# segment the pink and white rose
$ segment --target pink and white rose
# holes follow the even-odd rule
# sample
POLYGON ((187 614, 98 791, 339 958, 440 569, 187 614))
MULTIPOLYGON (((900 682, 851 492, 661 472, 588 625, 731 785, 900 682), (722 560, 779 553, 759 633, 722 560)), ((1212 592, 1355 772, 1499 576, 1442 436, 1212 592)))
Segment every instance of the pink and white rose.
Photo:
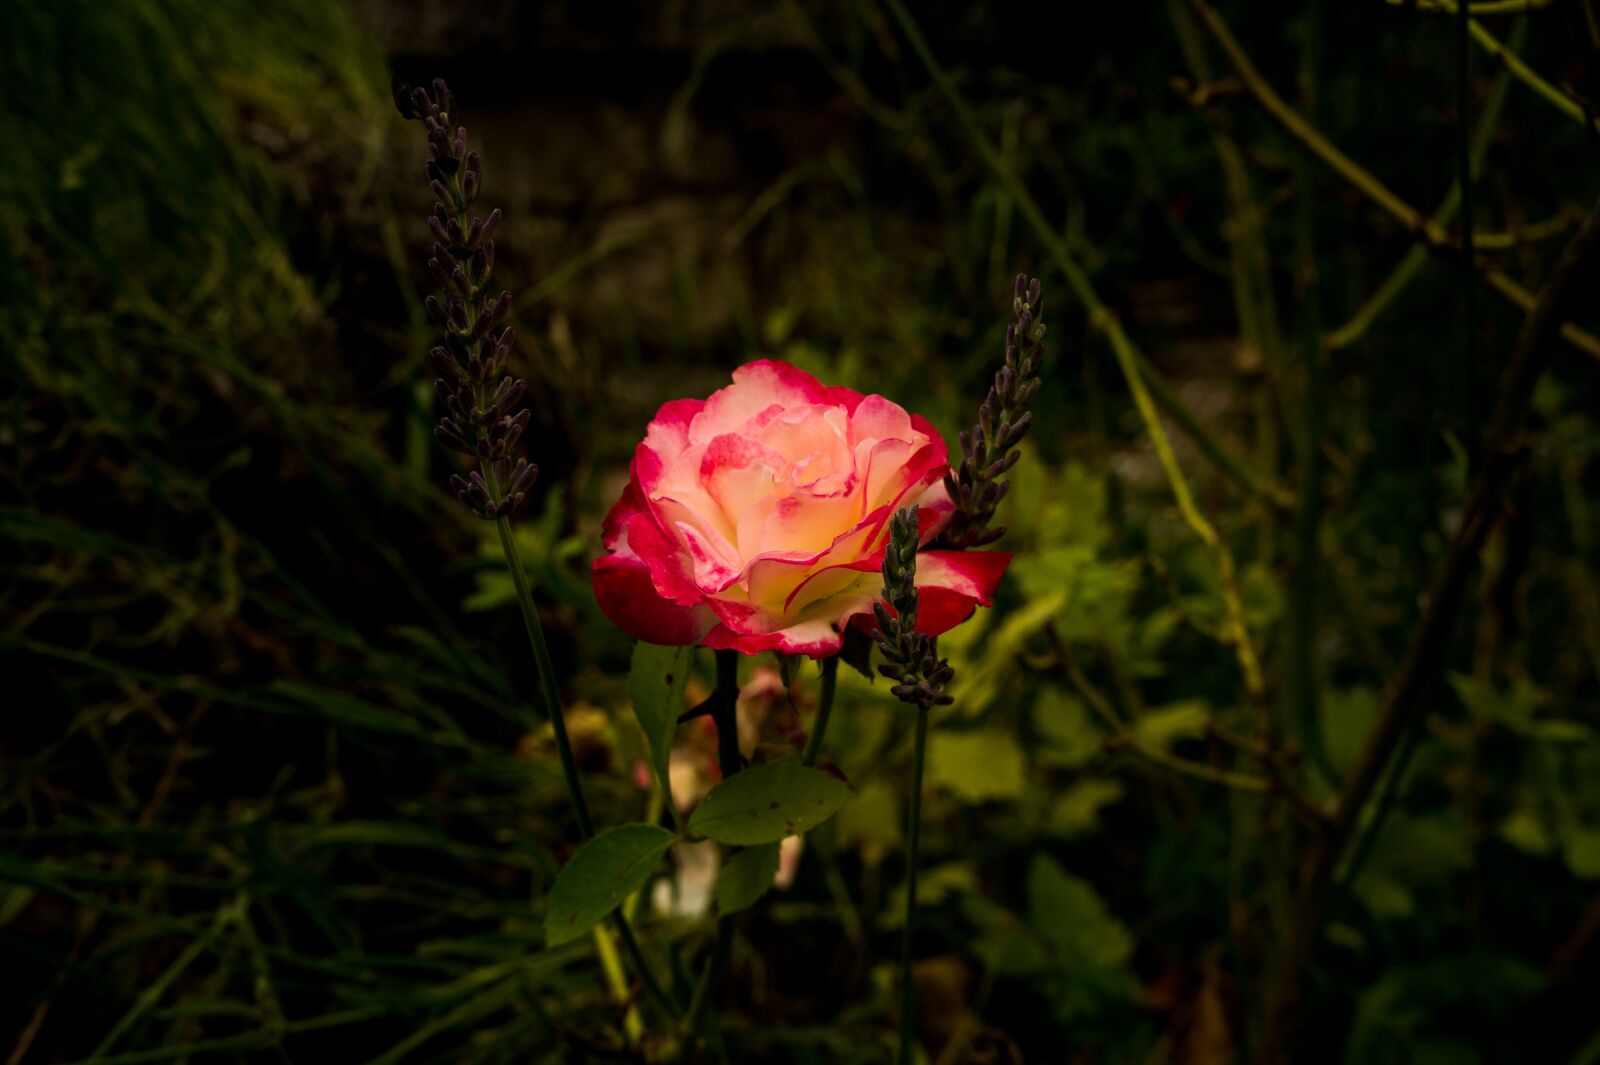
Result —
MULTIPOLYGON (((605 554, 594 562, 595 595, 607 616, 637 639, 660 644, 698 644, 752 654, 770 650, 822 658, 840 651, 845 624, 871 625, 871 607, 882 591, 881 567, 891 514, 914 502, 924 545, 935 537, 952 510, 942 481, 948 469, 946 445, 929 423, 883 397, 822 385, 810 375, 781 361, 763 359, 734 370, 733 383, 704 400, 677 400, 662 406, 634 455, 628 487, 603 523, 605 554)), ((919 629, 936 636, 964 620, 978 604, 986 606, 1012 555, 1006 552, 925 550, 918 554, 919 629)))

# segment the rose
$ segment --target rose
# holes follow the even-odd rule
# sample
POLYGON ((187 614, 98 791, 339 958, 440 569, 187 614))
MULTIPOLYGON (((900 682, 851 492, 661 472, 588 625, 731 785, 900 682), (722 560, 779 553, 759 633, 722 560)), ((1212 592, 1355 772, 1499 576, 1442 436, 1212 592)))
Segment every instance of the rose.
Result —
MULTIPOLYGON (((732 383, 705 400, 676 400, 662 406, 635 452, 627 487, 603 524, 606 554, 594 562, 594 586, 601 609, 618 625, 641 641, 673 645, 695 643, 752 654, 769 650, 821 658, 839 652, 846 623, 868 628, 883 584, 880 572, 891 515, 903 506, 917 505, 921 543, 932 541, 953 510, 943 483, 948 467, 945 443, 928 422, 884 398, 820 384, 814 377, 781 361, 763 360, 736 369, 732 383)), ((1011 557, 1008 552, 925 550, 918 554, 919 630, 936 636, 964 620, 977 605, 986 605, 1011 557)))

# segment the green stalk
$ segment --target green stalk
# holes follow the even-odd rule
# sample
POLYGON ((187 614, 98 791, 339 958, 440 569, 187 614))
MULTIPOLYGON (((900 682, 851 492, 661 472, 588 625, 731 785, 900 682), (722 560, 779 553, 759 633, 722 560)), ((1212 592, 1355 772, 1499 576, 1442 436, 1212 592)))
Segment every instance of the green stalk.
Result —
MULTIPOLYGON (((508 518, 500 517, 496 523, 503 552, 510 571, 534 656, 541 697, 552 727, 570 798, 584 839, 593 838, 593 824, 577 770, 554 677, 553 665, 508 518)), ((682 1015, 682 1010, 667 992, 648 963, 626 916, 619 910, 613 914, 613 925, 648 992, 674 1019, 682 1015)), ((500 486, 494 481, 492 468, 486 465, 483 471, 491 492, 498 498, 500 486)))
POLYGON ((908 818, 907 873, 906 906, 903 930, 900 974, 901 986, 900 1046, 898 1060, 901 1065, 911 1065, 913 1058, 916 994, 912 971, 912 953, 917 901, 917 870, 919 865, 921 805, 929 723, 929 710, 918 707, 915 733, 913 775, 908 818))
POLYGON ((836 687, 839 656, 835 655, 823 660, 821 666, 821 688, 819 708, 802 754, 801 763, 806 766, 812 766, 817 759, 830 718, 833 706, 836 687))
MULTIPOLYGON (((711 713, 718 737, 719 766, 724 781, 742 769, 743 760, 739 746, 736 710, 738 694, 738 652, 729 650, 716 651, 717 683, 717 696, 711 713)), ((718 918, 715 943, 710 961, 697 984, 685 1022, 689 1032, 700 1029, 708 1014, 710 1002, 717 992, 728 966, 733 940, 735 915, 723 915, 718 918)))
MULTIPOLYGON (((582 836, 586 840, 594 835, 593 825, 576 766, 554 677, 554 671, 547 645, 511 529, 509 518, 501 516, 496 523, 503 552, 512 577, 534 658, 542 702, 552 727, 566 783, 582 836)), ((486 465, 483 471, 491 492, 498 498, 499 486, 493 480, 493 471, 486 465)))

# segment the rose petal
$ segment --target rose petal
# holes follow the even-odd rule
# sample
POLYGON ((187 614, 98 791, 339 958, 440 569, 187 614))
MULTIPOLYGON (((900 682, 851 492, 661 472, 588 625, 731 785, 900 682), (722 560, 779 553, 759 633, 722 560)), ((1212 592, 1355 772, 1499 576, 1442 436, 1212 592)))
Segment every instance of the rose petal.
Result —
POLYGON ((641 560, 612 554, 594 560, 594 586, 597 602, 607 617, 634 638, 650 643, 666 645, 696 644, 716 623, 716 619, 705 606, 686 606, 665 599, 656 592, 649 567, 641 560))

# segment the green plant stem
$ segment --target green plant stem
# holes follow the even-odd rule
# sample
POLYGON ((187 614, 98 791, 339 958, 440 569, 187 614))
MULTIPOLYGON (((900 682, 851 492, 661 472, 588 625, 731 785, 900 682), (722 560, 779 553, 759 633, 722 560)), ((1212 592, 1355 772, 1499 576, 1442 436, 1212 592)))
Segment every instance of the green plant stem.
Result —
POLYGON ((930 711, 919 707, 915 732, 912 779, 908 815, 907 837, 906 904, 903 929, 900 973, 901 999, 899 1065, 912 1065, 915 1031, 916 990, 912 972, 912 955, 917 904, 917 875, 919 863, 921 807, 930 711))
POLYGON ((1459 375, 1463 385, 1467 432, 1474 440, 1479 434, 1475 377, 1475 306, 1476 274, 1474 261, 1472 140, 1469 123, 1472 100, 1470 80, 1470 20, 1469 5, 1459 3, 1456 19, 1455 73, 1457 104, 1456 136, 1457 144, 1457 184, 1460 190, 1460 240, 1463 251, 1460 275, 1461 294, 1462 358, 1459 375))
MULTIPOLYGON (((729 650, 716 651, 717 697, 711 711, 717 734, 719 765, 723 779, 727 780, 742 769, 743 759, 739 745, 737 715, 738 683, 738 652, 729 650)), ((695 988, 685 1026, 691 1032, 701 1029, 710 1010, 710 1003, 719 989, 727 969, 731 952, 736 915, 721 915, 717 921, 715 942, 710 960, 695 988)))
MULTIPOLYGON (((554 677, 554 669, 523 565, 516 545, 509 518, 501 517, 496 522, 502 548, 513 582, 534 657, 541 698, 553 731, 565 781, 582 836, 586 840, 594 835, 593 825, 578 773, 554 677)), ((491 492, 498 498, 499 485, 490 483, 491 492)))
MULTIPOLYGON (((549 652, 508 518, 500 517, 496 523, 504 555, 511 574, 534 656, 541 696, 552 727, 570 798, 584 839, 593 838, 594 829, 572 751, 549 652)), ((649 964, 626 916, 619 910, 612 915, 612 923, 648 993, 674 1018, 681 1016, 682 1010, 666 991, 649 964)), ((493 471, 487 465, 484 470, 492 493, 498 498, 499 486, 493 482, 493 471)))
MULTIPOLYGON (((1345 324, 1325 335, 1323 343, 1332 352, 1349 346, 1362 337, 1381 313, 1388 307, 1428 260, 1428 253, 1422 246, 1413 246, 1389 275, 1345 324)), ((1471 171, 1475 175, 1481 171, 1489 146, 1499 122, 1510 87, 1510 75, 1503 70, 1495 81, 1480 115, 1471 145, 1471 171)), ((1435 224, 1444 226, 1453 218, 1461 203, 1461 190, 1458 182, 1453 184, 1431 217, 1435 224)), ((1519 19, 1512 31, 1509 47, 1513 52, 1520 52, 1527 37, 1528 19, 1519 19)))
MULTIPOLYGON (((1072 292, 1087 310, 1092 327, 1105 334, 1184 521, 1215 557, 1230 638, 1252 706, 1263 707, 1267 696, 1265 681, 1246 621, 1231 548, 1198 507, 1158 415, 1145 377, 1152 376, 1140 353, 1114 313, 1100 300, 1087 274, 1045 216, 1018 176, 1009 168, 984 133, 978 119, 936 57, 901 0, 885 0, 888 7, 976 151, 1003 184, 1064 275, 1072 292)), ((1291 506, 1292 494, 1279 488, 1266 497, 1279 506, 1291 506)))
MULTIPOLYGON (((1189 0, 1203 27, 1210 33, 1247 90, 1282 129, 1319 159, 1349 185, 1397 221, 1415 239, 1433 251, 1443 254, 1459 254, 1460 248, 1443 227, 1408 204, 1371 173, 1342 152, 1278 95, 1251 61, 1218 13, 1204 0, 1189 0)), ((1486 283, 1508 302, 1531 315, 1537 299, 1534 295, 1503 271, 1473 264, 1486 283)), ((1574 347, 1600 359, 1600 338, 1569 321, 1559 325, 1559 335, 1574 347)), ((1509 234, 1480 234, 1475 242, 1479 248, 1512 241, 1509 234)), ((1512 57, 1506 59, 1507 69, 1517 72, 1512 57)))
POLYGON ((1484 434, 1476 470, 1449 548, 1430 583, 1421 617, 1396 675, 1389 682, 1382 709, 1345 781, 1327 831, 1318 839, 1309 856, 1267 1018, 1260 1060, 1267 1065, 1287 1061, 1300 988, 1320 937, 1335 873, 1387 768, 1429 702, 1425 697, 1443 666, 1454 622, 1480 550, 1504 510, 1504 495, 1527 447, 1522 430, 1535 386, 1550 359, 1555 338, 1563 333, 1563 318, 1590 293, 1600 266, 1600 206, 1597 202, 1550 272, 1500 377, 1495 410, 1484 434))
POLYGON ((801 764, 811 767, 816 762, 831 715, 836 690, 839 656, 835 655, 823 660, 821 664, 821 686, 819 707, 801 757, 801 764))
MULTIPOLYGON (((1122 328, 1120 321, 1097 295, 1087 273, 1012 168, 986 136, 976 116, 936 57, 901 0, 884 1, 977 154, 1011 197, 1019 211, 1066 280, 1071 291, 1087 313, 1092 327, 1106 336, 1118 358, 1118 364, 1132 391, 1144 395, 1145 408, 1153 394, 1201 451, 1226 476, 1264 502, 1286 512, 1293 508, 1292 494, 1229 453, 1199 422, 1168 386, 1122 328)), ((1159 451, 1166 438, 1158 423, 1154 430, 1163 434, 1157 445, 1159 451)))

